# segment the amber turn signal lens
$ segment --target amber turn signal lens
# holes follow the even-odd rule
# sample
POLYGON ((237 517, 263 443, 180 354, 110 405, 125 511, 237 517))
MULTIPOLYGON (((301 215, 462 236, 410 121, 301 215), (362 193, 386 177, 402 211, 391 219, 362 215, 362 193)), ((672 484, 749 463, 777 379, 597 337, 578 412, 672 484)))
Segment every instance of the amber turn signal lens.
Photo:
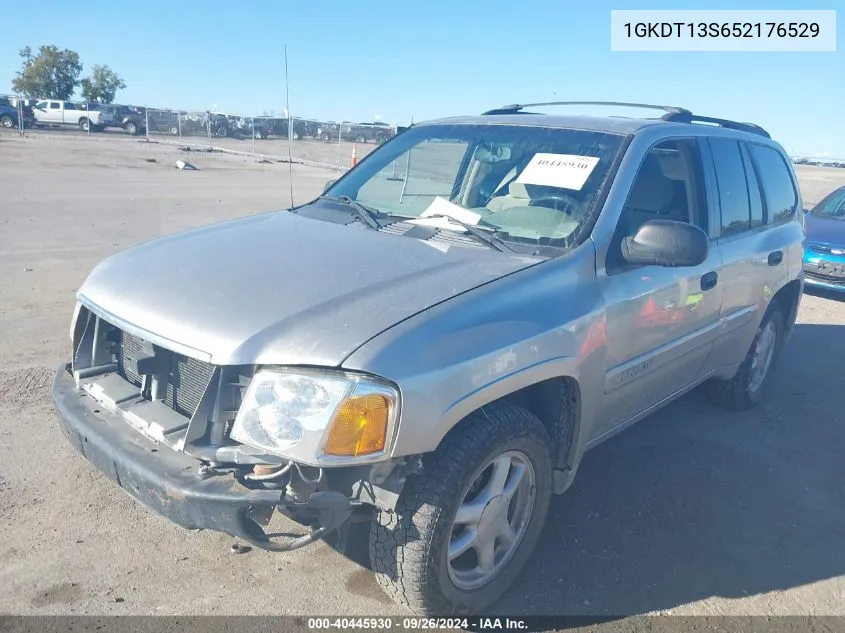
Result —
POLYGON ((388 420, 390 412, 390 401, 383 395, 372 394, 360 396, 352 396, 343 403, 335 415, 325 450, 327 454, 342 456, 358 456, 381 452, 385 449, 388 420))

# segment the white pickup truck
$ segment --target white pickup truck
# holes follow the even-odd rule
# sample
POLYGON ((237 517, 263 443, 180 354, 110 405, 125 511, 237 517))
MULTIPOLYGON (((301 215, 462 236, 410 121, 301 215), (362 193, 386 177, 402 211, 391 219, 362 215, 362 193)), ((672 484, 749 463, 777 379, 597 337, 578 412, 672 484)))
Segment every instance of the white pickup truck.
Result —
POLYGON ((112 123, 112 113, 99 109, 96 104, 88 104, 57 100, 40 100, 33 107, 33 111, 37 125, 68 125, 77 126, 84 131, 100 131, 106 126, 112 123))

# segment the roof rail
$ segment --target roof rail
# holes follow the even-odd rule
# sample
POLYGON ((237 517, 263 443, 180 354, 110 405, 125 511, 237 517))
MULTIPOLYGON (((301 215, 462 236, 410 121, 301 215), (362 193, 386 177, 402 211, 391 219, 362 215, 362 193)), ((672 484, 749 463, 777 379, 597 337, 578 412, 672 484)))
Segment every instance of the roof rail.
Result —
POLYGON ((483 113, 483 115, 506 114, 513 114, 522 113, 523 108, 530 107, 565 105, 584 105, 617 106, 661 110, 667 113, 682 114, 693 114, 688 110, 674 106, 619 102, 587 101, 557 101, 552 102, 521 104, 516 104, 508 105, 492 110, 483 113))
POLYGON ((508 105, 485 112, 481 115, 514 114, 529 114, 522 111, 527 107, 566 105, 583 105, 616 106, 661 110, 665 112, 661 120, 672 122, 693 123, 712 123, 727 128, 759 135, 767 138, 771 138, 770 134, 764 129, 756 124, 739 122, 723 119, 696 115, 684 108, 672 106, 622 102, 582 101, 559 101, 553 102, 508 105))
POLYGON ((715 124, 725 128, 756 134, 767 138, 771 138, 770 134, 763 128, 755 124, 739 122, 718 118, 694 115, 688 112, 682 113, 672 113, 670 112, 660 118, 665 121, 688 123, 694 123, 698 122, 715 124))

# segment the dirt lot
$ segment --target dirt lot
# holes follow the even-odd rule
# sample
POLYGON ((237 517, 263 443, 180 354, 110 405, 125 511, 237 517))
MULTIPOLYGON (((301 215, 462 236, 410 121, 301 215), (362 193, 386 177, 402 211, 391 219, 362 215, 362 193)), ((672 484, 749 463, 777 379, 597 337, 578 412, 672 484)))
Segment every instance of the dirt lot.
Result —
MULTIPOLYGON (((237 152, 257 153, 276 158, 287 158, 289 154, 296 160, 309 161, 347 169, 351 164, 353 148, 358 161, 378 146, 371 142, 361 144, 333 141, 325 142, 309 138, 290 142, 286 139, 273 136, 267 139, 255 140, 248 138, 232 138, 208 137, 201 134, 190 134, 175 137, 165 133, 151 132, 149 137, 151 141, 169 144, 180 144, 200 148, 214 147, 237 152)), ((26 129, 27 137, 49 136, 63 138, 78 138, 96 141, 116 141, 133 142, 147 140, 144 136, 132 137, 120 128, 108 128, 104 131, 87 134, 74 127, 52 127, 44 128, 26 129)), ((0 134, 11 134, 5 130, 0 130, 0 134)))
MULTIPOLYGON (((58 430, 48 394, 53 368, 68 357, 68 329, 75 291, 93 265, 105 256, 149 238, 205 223, 289 205, 288 165, 239 156, 180 152, 177 148, 122 139, 96 140, 38 135, 23 140, 4 134, 0 139, 0 482, 0 613, 239 614, 395 614, 399 611, 381 593, 367 569, 322 544, 288 554, 230 553, 231 538, 218 533, 189 533, 145 511, 70 449, 58 430), (198 164, 200 171, 181 172, 173 166, 180 157, 198 164)), ((543 539, 528 569, 500 605, 502 612, 546 614, 845 614, 845 487, 843 483, 845 302, 821 296, 805 296, 795 334, 784 353, 770 401, 749 414, 727 414, 710 406, 695 392, 587 455, 572 491, 555 501, 543 539)), ((814 168, 799 170, 806 201, 810 204, 845 180, 845 171, 814 168)), ((295 165, 294 198, 300 202, 313 196, 337 172, 295 165)))

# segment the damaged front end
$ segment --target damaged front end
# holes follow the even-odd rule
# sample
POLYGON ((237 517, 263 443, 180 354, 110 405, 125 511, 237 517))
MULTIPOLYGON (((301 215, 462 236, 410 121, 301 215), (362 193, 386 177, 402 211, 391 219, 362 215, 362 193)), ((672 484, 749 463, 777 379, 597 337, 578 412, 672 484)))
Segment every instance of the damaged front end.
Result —
POLYGON ((138 501, 185 528, 223 531, 266 550, 286 551, 302 547, 345 525, 352 515, 368 515, 374 506, 390 511, 407 475, 416 469, 418 460, 390 459, 390 449, 398 422, 399 390, 381 379, 338 372, 252 366, 220 366, 210 363, 211 357, 142 331, 92 307, 78 304, 71 330, 73 362, 58 369, 52 395, 68 440, 88 459, 138 501), (298 538, 266 531, 276 511, 310 528, 298 538))

